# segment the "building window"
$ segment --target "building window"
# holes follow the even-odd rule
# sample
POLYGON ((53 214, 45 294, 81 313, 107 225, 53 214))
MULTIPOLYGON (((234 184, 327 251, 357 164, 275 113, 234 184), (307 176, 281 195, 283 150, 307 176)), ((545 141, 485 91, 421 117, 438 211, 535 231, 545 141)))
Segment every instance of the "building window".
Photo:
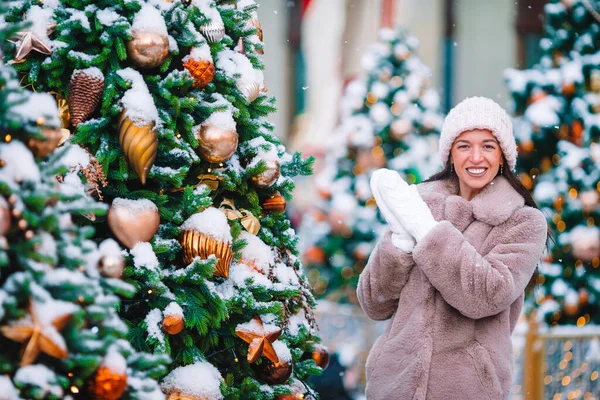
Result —
POLYGON ((541 50, 539 46, 539 41, 544 37, 544 27, 543 25, 545 0, 517 0, 517 7, 516 29, 517 35, 517 67, 521 69, 530 68, 539 61, 541 54, 541 50))

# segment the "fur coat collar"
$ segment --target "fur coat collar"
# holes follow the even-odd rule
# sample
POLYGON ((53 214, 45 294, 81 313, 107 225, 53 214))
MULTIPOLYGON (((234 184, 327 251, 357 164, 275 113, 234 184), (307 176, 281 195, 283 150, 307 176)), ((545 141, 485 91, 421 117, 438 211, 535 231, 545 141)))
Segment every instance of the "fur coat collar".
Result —
POLYGON ((510 218, 515 211, 523 207, 525 203, 523 198, 510 184, 505 177, 497 177, 485 187, 470 202, 458 195, 459 191, 458 179, 455 178, 423 183, 417 186, 423 199, 429 206, 436 220, 447 220, 451 222, 462 232, 475 219, 493 226, 500 225, 510 218))

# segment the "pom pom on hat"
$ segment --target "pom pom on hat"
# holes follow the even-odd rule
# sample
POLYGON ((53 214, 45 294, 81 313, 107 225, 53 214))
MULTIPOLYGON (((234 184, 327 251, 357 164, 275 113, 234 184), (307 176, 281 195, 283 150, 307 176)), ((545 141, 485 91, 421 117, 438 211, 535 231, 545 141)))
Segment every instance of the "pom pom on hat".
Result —
POLYGON ((458 136, 463 132, 475 129, 483 129, 491 131, 498 141, 510 169, 514 170, 517 158, 517 148, 513 132, 511 119, 504 109, 492 100, 484 97, 472 97, 464 100, 450 110, 444 121, 439 142, 439 152, 442 163, 445 167, 448 162, 452 145, 458 136))

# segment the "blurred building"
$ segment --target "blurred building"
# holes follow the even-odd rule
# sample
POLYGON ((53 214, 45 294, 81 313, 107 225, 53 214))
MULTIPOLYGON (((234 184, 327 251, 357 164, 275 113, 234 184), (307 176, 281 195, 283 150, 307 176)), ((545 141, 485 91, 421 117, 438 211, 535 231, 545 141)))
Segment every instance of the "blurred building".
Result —
POLYGON ((538 41, 542 34, 543 0, 391 0, 259 0, 259 15, 263 25, 265 46, 266 82, 271 94, 277 96, 279 111, 272 117, 277 135, 285 139, 288 145, 303 152, 319 154, 337 121, 337 101, 347 80, 361 71, 360 58, 366 46, 375 41, 385 11, 391 2, 395 8, 393 22, 405 27, 421 41, 420 57, 432 69, 432 85, 441 91, 447 109, 465 97, 477 95, 490 97, 506 106, 510 98, 503 80, 503 71, 509 67, 524 68, 532 65, 538 57, 538 41))

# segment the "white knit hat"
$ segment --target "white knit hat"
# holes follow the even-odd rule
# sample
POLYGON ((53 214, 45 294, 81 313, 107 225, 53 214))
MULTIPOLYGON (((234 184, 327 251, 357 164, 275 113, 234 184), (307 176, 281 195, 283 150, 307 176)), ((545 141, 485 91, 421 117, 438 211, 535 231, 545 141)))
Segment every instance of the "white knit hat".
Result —
POLYGON ((474 129, 485 129, 491 131, 499 143, 510 170, 514 170, 517 158, 517 148, 513 132, 511 119, 502 107, 492 100, 484 97, 472 97, 464 100, 450 110, 444 121, 441 134, 439 141, 439 152, 442 163, 445 167, 448 162, 451 148, 456 138, 463 132, 474 129))

